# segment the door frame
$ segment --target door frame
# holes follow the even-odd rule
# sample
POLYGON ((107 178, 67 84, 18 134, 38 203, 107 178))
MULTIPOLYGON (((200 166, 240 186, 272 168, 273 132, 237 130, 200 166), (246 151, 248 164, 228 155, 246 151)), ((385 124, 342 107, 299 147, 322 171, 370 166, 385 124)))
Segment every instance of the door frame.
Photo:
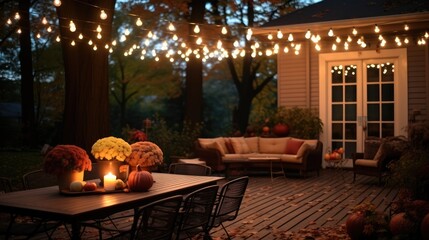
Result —
MULTIPOLYGON (((329 63, 333 62, 357 60, 361 61, 368 60, 373 60, 389 58, 397 59, 398 66, 395 66, 395 71, 398 75, 398 79, 395 79, 395 96, 401 96, 401 101, 394 102, 401 111, 395 111, 395 135, 406 135, 406 128, 408 124, 408 78, 407 55, 407 48, 398 48, 396 49, 385 49, 362 51, 356 51, 332 53, 323 53, 319 54, 319 116, 324 124, 323 128, 323 132, 320 136, 320 140, 324 143, 325 148, 324 151, 330 146, 330 134, 329 123, 330 123, 328 114, 329 112, 329 93, 330 86, 328 81, 330 72, 329 63)), ((358 89, 360 92, 362 89, 358 89)))

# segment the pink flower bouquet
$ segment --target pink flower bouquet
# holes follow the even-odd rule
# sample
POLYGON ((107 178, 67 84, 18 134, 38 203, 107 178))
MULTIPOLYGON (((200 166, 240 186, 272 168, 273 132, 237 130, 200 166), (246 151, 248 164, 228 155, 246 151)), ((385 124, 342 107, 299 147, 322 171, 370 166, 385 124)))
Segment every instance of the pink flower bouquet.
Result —
POLYGON ((80 172, 85 170, 92 171, 92 164, 90 159, 88 155, 85 150, 77 146, 73 145, 57 145, 51 150, 47 153, 44 159, 44 169, 47 173, 56 175, 60 175, 66 172, 74 170, 80 172))

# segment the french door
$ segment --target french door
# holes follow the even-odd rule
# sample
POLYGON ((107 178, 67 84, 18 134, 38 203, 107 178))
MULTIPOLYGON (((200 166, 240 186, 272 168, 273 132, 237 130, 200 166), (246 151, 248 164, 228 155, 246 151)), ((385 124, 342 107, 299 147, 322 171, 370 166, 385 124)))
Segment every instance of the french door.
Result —
POLYGON ((328 79, 327 95, 329 127, 328 128, 329 141, 328 146, 332 149, 343 147, 345 151, 345 158, 351 158, 353 153, 362 151, 364 140, 368 137, 378 137, 382 138, 395 135, 395 121, 396 111, 399 111, 397 104, 398 99, 396 87, 397 75, 395 72, 396 59, 383 58, 383 59, 366 60, 334 61, 328 63, 328 79))

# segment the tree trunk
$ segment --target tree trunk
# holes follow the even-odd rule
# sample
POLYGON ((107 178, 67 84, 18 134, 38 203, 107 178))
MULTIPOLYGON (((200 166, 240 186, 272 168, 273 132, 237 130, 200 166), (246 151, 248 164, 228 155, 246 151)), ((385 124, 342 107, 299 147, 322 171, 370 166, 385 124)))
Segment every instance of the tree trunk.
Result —
MULTIPOLYGON (((202 87, 203 77, 202 70, 203 72, 202 58, 196 58, 194 54, 191 54, 186 68, 185 101, 185 119, 189 121, 193 124, 202 123, 203 101, 203 96, 202 87)), ((201 0, 193 0, 191 3, 192 14, 191 12, 190 22, 195 23, 202 23, 204 19, 205 7, 205 1, 201 0)), ((193 29, 196 25, 189 24, 189 46, 195 49, 199 47, 195 42, 197 37, 191 35, 195 35, 193 29)))
POLYGON ((89 151, 96 140, 109 135, 109 92, 108 69, 108 49, 105 49, 105 45, 110 43, 115 0, 84 0, 80 1, 62 1, 62 5, 56 9, 60 20, 60 30, 65 72, 65 99, 64 120, 63 143, 68 144, 75 144, 89 151), (100 9, 104 10, 109 17, 105 20, 100 20, 100 9), (96 29, 99 24, 102 28, 102 38, 98 40, 96 29), (71 32, 69 27, 70 19, 74 22, 77 29, 75 32, 71 32), (78 36, 81 32, 84 37, 81 41, 78 36), (73 39, 75 42, 75 46, 70 46, 73 39), (87 44, 90 39, 94 45, 87 44), (97 51, 93 50, 94 46, 97 46, 97 51))
POLYGON ((19 53, 21 76, 21 127, 24 146, 33 146, 35 143, 35 118, 34 95, 33 70, 30 31, 30 21, 29 17, 30 5, 30 0, 19 0, 19 12, 20 16, 19 25, 22 32, 19 37, 20 43, 20 53, 19 53))

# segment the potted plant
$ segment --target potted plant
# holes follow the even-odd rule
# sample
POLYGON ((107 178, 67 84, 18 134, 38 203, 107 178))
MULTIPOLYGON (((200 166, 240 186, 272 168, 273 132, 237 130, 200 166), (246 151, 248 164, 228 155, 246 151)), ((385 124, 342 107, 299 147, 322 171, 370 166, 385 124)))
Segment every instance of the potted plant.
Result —
POLYGON ((131 150, 132 148, 131 154, 127 157, 125 161, 131 166, 133 170, 137 170, 137 166, 141 167, 145 170, 151 170, 155 167, 161 165, 163 162, 163 153, 161 149, 155 144, 151 142, 147 141, 142 141, 131 144, 131 150))
MULTIPOLYGON (((91 152, 95 159, 98 159, 97 163, 99 167, 99 174, 101 182, 103 183, 104 175, 110 173, 118 177, 122 171, 119 170, 120 166, 124 163, 124 161, 131 153, 131 145, 122 139, 111 136, 109 137, 101 138, 94 143, 92 147, 91 152)), ((125 181, 127 176, 122 176, 121 179, 125 181)))
POLYGON ((56 175, 58 179, 59 190, 69 189, 70 183, 74 181, 83 181, 83 175, 85 170, 92 171, 92 164, 90 159, 88 155, 85 150, 77 146, 73 145, 58 145, 53 148, 45 155, 44 162, 44 171, 50 174, 56 175))
POLYGON ((388 235, 387 221, 383 213, 376 211, 375 205, 368 201, 366 201, 353 208, 353 210, 351 214, 348 218, 346 222, 346 230, 349 236, 352 240, 369 239, 380 239, 379 237, 388 235))

